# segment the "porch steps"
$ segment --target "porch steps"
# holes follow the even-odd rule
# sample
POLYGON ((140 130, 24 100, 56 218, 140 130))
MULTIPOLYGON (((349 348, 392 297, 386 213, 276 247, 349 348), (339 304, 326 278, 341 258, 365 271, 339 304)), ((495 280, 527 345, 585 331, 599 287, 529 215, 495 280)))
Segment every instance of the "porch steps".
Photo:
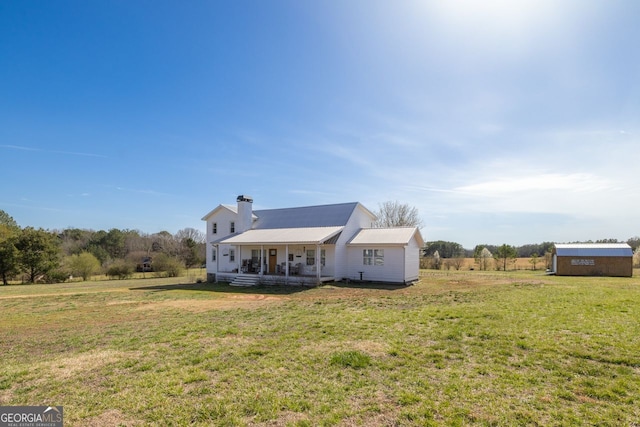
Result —
POLYGON ((232 282, 231 281, 230 286, 243 287, 249 287, 258 285, 260 278, 259 276, 246 276, 242 275, 244 276, 236 276, 232 282))

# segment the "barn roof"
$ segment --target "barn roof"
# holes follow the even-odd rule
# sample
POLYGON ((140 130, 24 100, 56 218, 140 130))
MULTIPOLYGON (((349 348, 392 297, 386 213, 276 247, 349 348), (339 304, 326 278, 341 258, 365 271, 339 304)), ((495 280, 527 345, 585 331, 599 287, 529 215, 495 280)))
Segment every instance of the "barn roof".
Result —
POLYGON ((610 243, 606 244, 555 244, 555 251, 558 256, 580 256, 603 257, 632 257, 633 253, 632 249, 627 243, 610 243))
POLYGON ((423 246, 424 242, 417 228, 415 227, 399 227, 395 228, 384 228, 362 229, 347 243, 350 245, 407 245, 414 236, 415 235, 418 240, 419 246, 423 246))

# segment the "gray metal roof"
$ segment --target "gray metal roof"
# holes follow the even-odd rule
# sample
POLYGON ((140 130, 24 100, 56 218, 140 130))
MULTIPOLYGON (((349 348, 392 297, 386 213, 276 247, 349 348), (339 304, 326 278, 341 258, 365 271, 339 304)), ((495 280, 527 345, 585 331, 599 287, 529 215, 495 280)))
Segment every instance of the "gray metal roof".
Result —
POLYGON ((256 230, 263 229, 291 228, 326 227, 345 226, 352 214, 358 204, 357 202, 327 205, 288 208, 259 210, 252 211, 258 219, 253 224, 252 229, 256 230))
POLYGON ((558 256, 577 256, 584 257, 588 256, 595 257, 632 257, 633 253, 632 249, 627 243, 611 243, 607 244, 555 244, 555 251, 558 256))

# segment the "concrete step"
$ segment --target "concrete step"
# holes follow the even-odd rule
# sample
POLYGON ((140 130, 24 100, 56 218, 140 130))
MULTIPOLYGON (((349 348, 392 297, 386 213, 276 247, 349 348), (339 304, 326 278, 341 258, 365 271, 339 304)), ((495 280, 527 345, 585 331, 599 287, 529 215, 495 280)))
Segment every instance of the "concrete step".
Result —
POLYGON ((260 279, 259 276, 236 276, 234 280, 230 283, 230 286, 245 287, 255 286, 258 285, 260 279))

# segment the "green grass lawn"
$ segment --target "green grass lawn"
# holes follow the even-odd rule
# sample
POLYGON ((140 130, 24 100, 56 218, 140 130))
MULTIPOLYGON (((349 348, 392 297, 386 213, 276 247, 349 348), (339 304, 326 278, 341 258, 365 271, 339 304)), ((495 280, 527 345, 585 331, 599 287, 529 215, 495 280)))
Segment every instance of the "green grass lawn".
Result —
POLYGON ((421 282, 409 287, 330 285, 312 289, 279 287, 237 289, 222 285, 190 283, 193 276, 176 279, 146 279, 0 287, 0 405, 64 405, 66 425, 305 425, 596 425, 629 426, 640 425, 640 278, 579 278, 546 276, 538 272, 422 272, 421 282))

